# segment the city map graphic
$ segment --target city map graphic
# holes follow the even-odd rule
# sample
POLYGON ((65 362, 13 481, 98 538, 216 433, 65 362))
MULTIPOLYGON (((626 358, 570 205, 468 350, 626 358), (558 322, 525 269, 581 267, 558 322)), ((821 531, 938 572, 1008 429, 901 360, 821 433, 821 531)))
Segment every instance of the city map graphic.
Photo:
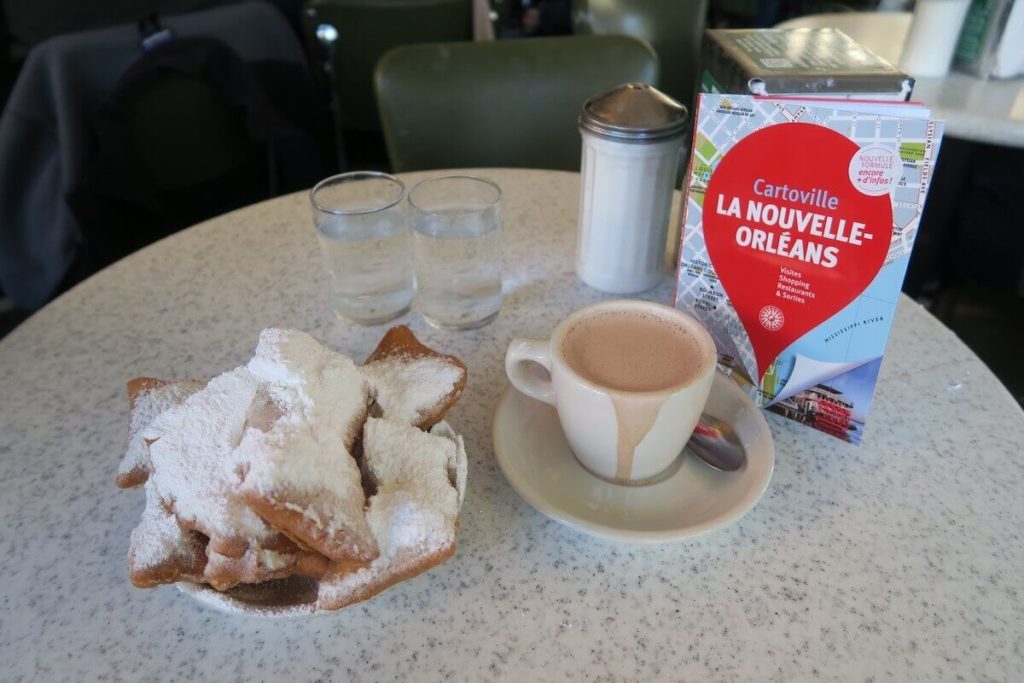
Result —
MULTIPOLYGON (((920 105, 709 94, 701 94, 684 199, 676 306, 696 316, 708 327, 718 347, 720 370, 731 376, 759 405, 858 444, 915 237, 939 150, 943 123, 927 118, 927 110, 920 105), (738 143, 757 131, 787 123, 813 124, 840 133, 862 149, 889 149, 895 161, 887 193, 892 205, 891 240, 878 276, 848 304, 785 348, 764 372, 759 374, 754 345, 721 280, 709 253, 704 231, 705 196, 709 181, 723 159, 738 143)), ((773 306, 760 307, 758 321, 770 331, 785 324, 784 312, 773 306)), ((815 151, 794 146, 790 153, 815 164, 815 151)), ((770 178, 771 167, 763 171, 770 178)))

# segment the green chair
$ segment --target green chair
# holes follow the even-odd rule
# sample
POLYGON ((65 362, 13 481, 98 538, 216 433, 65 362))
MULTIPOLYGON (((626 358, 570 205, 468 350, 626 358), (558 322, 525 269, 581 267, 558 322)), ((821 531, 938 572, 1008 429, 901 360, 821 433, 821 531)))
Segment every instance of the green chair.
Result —
POLYGON ((625 36, 575 36, 486 42, 411 45, 392 50, 381 59, 376 69, 375 82, 386 146, 394 172, 436 168, 499 166, 579 170, 581 143, 576 121, 585 99, 630 81, 656 82, 658 73, 657 57, 647 43, 625 36))
POLYGON ((305 40, 318 54, 327 59, 341 128, 359 131, 376 131, 380 128, 373 88, 373 71, 380 57, 393 47, 413 43, 472 40, 472 13, 471 0, 312 0, 306 3, 303 21, 305 40))
POLYGON ((661 76, 657 87, 689 107, 693 100, 699 73, 701 40, 706 23, 708 0, 573 0, 574 31, 578 35, 626 34, 644 40, 651 44, 659 57, 661 76))

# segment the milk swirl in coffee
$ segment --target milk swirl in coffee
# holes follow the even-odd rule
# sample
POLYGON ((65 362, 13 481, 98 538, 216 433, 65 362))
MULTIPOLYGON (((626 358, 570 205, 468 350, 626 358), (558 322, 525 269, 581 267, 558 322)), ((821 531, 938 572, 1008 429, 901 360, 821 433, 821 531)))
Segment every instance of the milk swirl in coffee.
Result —
POLYGON ((613 390, 628 392, 652 392, 682 387, 696 379, 706 364, 702 347, 691 331, 667 317, 646 311, 628 310, 613 310, 589 316, 575 323, 564 335, 561 345, 562 354, 571 369, 589 382, 613 390))

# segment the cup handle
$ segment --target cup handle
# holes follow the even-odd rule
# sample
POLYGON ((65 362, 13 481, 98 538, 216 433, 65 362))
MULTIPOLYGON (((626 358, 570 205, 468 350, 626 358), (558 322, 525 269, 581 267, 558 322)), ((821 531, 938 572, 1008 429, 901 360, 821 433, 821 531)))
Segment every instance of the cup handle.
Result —
POLYGON ((508 378, 515 388, 529 397, 554 405, 555 401, 554 390, 551 379, 542 379, 526 373, 526 364, 531 362, 541 365, 551 374, 551 362, 550 343, 546 340, 540 340, 517 338, 510 343, 505 360, 505 367, 508 378))

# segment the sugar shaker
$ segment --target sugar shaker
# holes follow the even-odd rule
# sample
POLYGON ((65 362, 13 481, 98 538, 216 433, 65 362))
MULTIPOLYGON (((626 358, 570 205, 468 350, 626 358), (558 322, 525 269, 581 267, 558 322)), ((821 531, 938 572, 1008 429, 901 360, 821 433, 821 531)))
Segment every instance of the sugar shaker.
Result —
POLYGON ((664 258, 673 191, 686 130, 687 108, 648 84, 630 83, 591 98, 584 105, 578 122, 582 138, 581 187, 576 265, 577 275, 587 284, 603 291, 620 294, 638 293, 655 287, 664 276, 664 258))

